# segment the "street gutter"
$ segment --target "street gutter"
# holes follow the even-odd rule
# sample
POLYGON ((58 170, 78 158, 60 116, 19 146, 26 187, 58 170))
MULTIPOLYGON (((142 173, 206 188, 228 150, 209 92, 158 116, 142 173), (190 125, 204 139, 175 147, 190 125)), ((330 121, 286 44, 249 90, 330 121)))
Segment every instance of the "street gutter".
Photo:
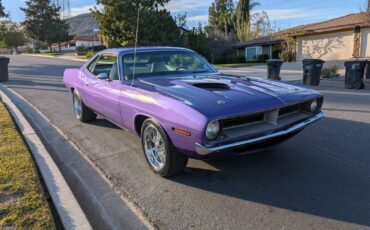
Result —
POLYGON ((0 90, 8 96, 22 111, 24 115, 36 130, 47 149, 48 149, 74 194, 91 225, 95 229, 156 229, 151 224, 146 215, 133 203, 123 194, 115 190, 111 183, 104 174, 73 142, 40 111, 19 94, 6 86, 0 83, 0 90))
POLYGON ((29 148, 36 162, 55 207, 64 228, 67 229, 92 229, 90 224, 70 188, 47 150, 34 130, 17 107, 3 91, 4 85, 0 83, 0 95, 1 99, 8 109, 18 127, 20 132, 29 148))

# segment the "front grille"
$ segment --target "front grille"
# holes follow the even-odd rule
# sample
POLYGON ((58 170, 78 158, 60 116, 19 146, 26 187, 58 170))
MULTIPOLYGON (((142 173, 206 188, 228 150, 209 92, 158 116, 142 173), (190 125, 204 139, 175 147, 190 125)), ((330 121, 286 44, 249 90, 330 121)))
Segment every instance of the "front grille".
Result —
POLYGON ((265 117, 264 118, 264 113, 259 113, 248 116, 245 116, 241 117, 233 118, 222 120, 223 128, 230 128, 240 126, 242 125, 255 123, 264 121, 265 117))
POLYGON ((222 125, 222 131, 219 139, 225 140, 230 140, 241 137, 245 137, 252 136, 258 134, 262 134, 271 132, 280 128, 288 126, 295 123, 309 118, 312 114, 307 113, 304 108, 305 103, 298 104, 292 105, 286 107, 275 109, 270 110, 249 115, 231 118, 224 119, 220 121, 222 125))
POLYGON ((300 106, 301 105, 292 105, 294 106, 290 106, 283 108, 282 107, 279 111, 279 116, 284 116, 292 113, 299 112, 300 106))

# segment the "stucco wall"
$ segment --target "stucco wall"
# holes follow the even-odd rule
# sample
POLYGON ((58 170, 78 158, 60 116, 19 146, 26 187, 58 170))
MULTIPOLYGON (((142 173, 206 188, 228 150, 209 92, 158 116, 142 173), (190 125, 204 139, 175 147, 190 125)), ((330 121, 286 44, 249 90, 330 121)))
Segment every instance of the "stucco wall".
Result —
POLYGON ((316 58, 328 61, 335 60, 344 60, 352 58, 353 51, 354 35, 353 31, 347 31, 349 32, 331 33, 332 34, 317 35, 305 37, 301 37, 297 39, 297 56, 298 62, 306 58, 316 58))
POLYGON ((362 30, 361 43, 361 50, 360 54, 361 58, 370 58, 370 29, 365 29, 367 30, 362 30))

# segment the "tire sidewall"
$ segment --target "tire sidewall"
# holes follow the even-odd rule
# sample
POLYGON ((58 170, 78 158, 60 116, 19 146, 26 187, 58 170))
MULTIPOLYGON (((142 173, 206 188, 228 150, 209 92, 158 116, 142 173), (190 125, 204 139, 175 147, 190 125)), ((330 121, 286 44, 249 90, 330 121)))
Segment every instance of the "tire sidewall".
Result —
POLYGON ((170 153, 171 155, 171 150, 170 146, 171 144, 169 139, 165 131, 159 123, 153 119, 148 119, 144 121, 144 122, 141 129, 141 141, 143 153, 146 160, 151 169, 154 173, 162 176, 166 176, 168 174, 170 167, 171 163, 171 158, 170 153), (150 125, 154 125, 157 129, 162 137, 165 147, 165 156, 166 158, 164 167, 160 170, 156 170, 150 163, 148 158, 147 157, 145 152, 144 141, 144 135, 143 135, 145 128, 150 125))
POLYGON ((75 89, 72 94, 73 98, 73 108, 76 118, 81 121, 83 114, 83 106, 81 98, 79 93, 77 89, 75 89), (81 108, 81 113, 82 114, 78 115, 75 109, 75 105, 74 105, 76 98, 79 100, 81 108))

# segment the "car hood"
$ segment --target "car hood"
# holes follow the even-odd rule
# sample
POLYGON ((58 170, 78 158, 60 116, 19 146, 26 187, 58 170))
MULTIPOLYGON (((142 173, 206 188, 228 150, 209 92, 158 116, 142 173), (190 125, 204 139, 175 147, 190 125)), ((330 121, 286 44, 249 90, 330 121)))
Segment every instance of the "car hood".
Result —
POLYGON ((316 98, 320 96, 316 91, 304 88, 296 85, 256 78, 244 77, 237 77, 229 75, 219 74, 211 74, 209 75, 197 75, 176 77, 156 78, 147 78, 139 79, 135 85, 136 87, 162 94, 180 101, 192 107, 206 116, 211 119, 221 118, 222 117, 255 112, 294 104, 316 98))

